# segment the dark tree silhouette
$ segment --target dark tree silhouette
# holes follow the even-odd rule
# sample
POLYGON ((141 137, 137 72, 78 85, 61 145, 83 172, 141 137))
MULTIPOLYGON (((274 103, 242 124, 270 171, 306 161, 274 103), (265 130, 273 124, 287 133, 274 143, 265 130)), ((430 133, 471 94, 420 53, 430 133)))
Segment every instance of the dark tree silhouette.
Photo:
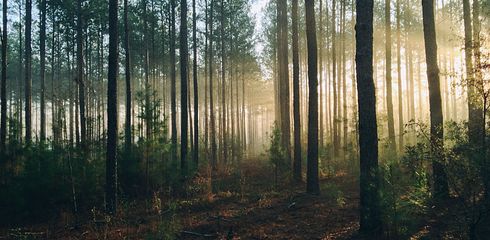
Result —
POLYGON ((185 179, 187 172, 187 165, 188 131, 188 97, 187 99, 188 87, 188 51, 187 16, 187 0, 181 0, 180 3, 180 64, 180 76, 181 80, 180 84, 181 94, 180 93, 181 99, 180 103, 181 105, 181 158, 181 176, 185 179))
POLYGON ((1 111, 0 130, 0 154, 4 153, 6 146, 7 124, 7 113, 6 90, 7 68, 7 43, 8 45, 7 36, 7 6, 8 8, 7 0, 3 0, 2 8, 3 16, 2 47, 1 54, 2 68, 0 88, 1 104, 1 108, 0 113, 1 111))
POLYGON ((109 0, 109 49, 108 64, 107 113, 107 118, 108 130, 106 164, 106 209, 108 213, 115 214, 117 209, 117 159, 118 125, 117 96, 118 59, 118 0, 109 0))
POLYGON ((308 109, 308 153, 307 157, 308 161, 307 164, 307 193, 319 194, 320 190, 318 176, 318 92, 317 51, 316 28, 314 8, 314 0, 305 0, 306 16, 307 51, 308 53, 308 84, 309 88, 308 109))
POLYGON ((125 76, 126 96, 125 129, 125 150, 129 152, 131 151, 132 139, 132 132, 131 113, 132 107, 131 72, 130 52, 129 37, 128 13, 128 0, 124 0, 124 14, 123 18, 124 22, 124 39, 125 61, 125 76))
POLYGON ((45 76, 46 56, 45 58, 46 52, 46 0, 40 0, 40 10, 41 14, 40 25, 40 37, 39 35, 40 41, 40 80, 41 84, 40 101, 40 129, 40 139, 43 143, 46 138, 46 123, 45 100, 45 76))
POLYGON ((24 64, 25 72, 25 118, 25 140, 28 145, 32 139, 32 112, 31 114, 32 106, 32 73, 31 68, 32 58, 31 35, 32 13, 32 0, 26 0, 26 7, 25 12, 26 10, 25 23, 25 60, 24 64))
POLYGON ((294 130, 294 150, 293 171, 294 179, 298 182, 302 180, 301 171, 302 173, 301 160, 301 126, 300 107, 299 74, 298 32, 298 0, 292 0, 292 45, 293 79, 293 108, 294 130))
POLYGON ((356 10, 357 14, 356 21, 356 71, 358 98, 359 126, 360 173, 360 232, 366 234, 377 236, 381 231, 381 226, 380 199, 378 191, 379 185, 377 174, 378 170, 378 139, 376 117, 376 103, 375 90, 373 78, 373 0, 356 0, 356 10))

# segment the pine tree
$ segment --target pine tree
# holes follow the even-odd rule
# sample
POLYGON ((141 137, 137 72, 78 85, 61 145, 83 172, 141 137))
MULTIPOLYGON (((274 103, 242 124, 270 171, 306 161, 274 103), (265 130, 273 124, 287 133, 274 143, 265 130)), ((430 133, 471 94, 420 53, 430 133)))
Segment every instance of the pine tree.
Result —
POLYGON ((378 191, 379 187, 378 176, 378 139, 376 117, 376 103, 375 90, 373 78, 373 16, 374 0, 356 0, 356 9, 357 13, 356 22, 356 73, 358 97, 359 121, 359 137, 360 159, 360 232, 369 235, 376 236, 380 234, 381 229, 380 197, 378 191))
POLYGON ((308 158, 307 167, 307 193, 319 194, 320 190, 318 176, 318 97, 317 56, 317 51, 316 28, 314 8, 314 0, 305 0, 306 16, 306 23, 308 58, 308 84, 309 88, 308 111, 308 153, 307 160, 308 158))
POLYGON ((108 68, 107 109, 107 121, 108 127, 107 138, 106 173, 106 209, 109 214, 116 214, 117 208, 117 157, 118 127, 117 94, 118 62, 118 0, 109 0, 109 53, 108 68))

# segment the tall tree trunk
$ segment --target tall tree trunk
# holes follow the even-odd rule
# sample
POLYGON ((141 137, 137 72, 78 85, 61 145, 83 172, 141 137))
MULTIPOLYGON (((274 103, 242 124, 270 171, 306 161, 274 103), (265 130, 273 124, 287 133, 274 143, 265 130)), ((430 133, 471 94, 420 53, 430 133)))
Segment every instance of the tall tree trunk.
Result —
POLYGON ((187 93, 188 83, 187 85, 188 77, 187 69, 188 65, 188 47, 187 24, 187 0, 181 0, 180 3, 180 59, 181 95, 181 165, 180 163, 181 171, 181 177, 185 179, 187 172, 187 158, 188 136, 188 129, 187 93))
POLYGON ((400 0, 396 0, 396 20, 397 30, 396 28, 397 34, 397 72, 398 94, 398 110, 399 132, 399 142, 398 146, 401 153, 404 147, 404 136, 403 138, 404 133, 403 102, 403 90, 401 72, 401 25, 400 4, 400 0))
POLYGON ((80 140, 82 149, 86 149, 86 126, 85 105, 85 94, 84 71, 83 48, 82 27, 83 23, 82 14, 82 0, 77 0, 77 60, 77 70, 78 92, 79 103, 80 125, 80 140))
POLYGON ((1 84, 0 88, 1 102, 1 109, 0 132, 0 154, 4 154, 6 149, 7 120, 7 109, 6 90, 7 68, 7 43, 8 45, 7 32, 8 23, 7 14, 7 0, 3 0, 2 4, 3 20, 2 43, 2 51, 1 55, 2 63, 1 84))
POLYGON ((196 26, 196 4, 195 0, 192 0, 193 16, 192 14, 193 22, 193 31, 192 35, 193 41, 193 77, 194 99, 194 128, 193 161, 197 169, 198 165, 199 143, 199 110, 198 99, 199 101, 198 94, 198 87, 197 64, 197 49, 196 26))
POLYGON ((44 142, 46 138, 46 124, 45 101, 45 70, 46 56, 45 58, 46 52, 46 0, 41 0, 41 4, 40 9, 41 13, 40 30, 40 80, 41 84, 40 109, 41 110, 40 123, 41 127, 40 132, 40 138, 41 142, 44 142))
POLYGON ((473 38, 471 18, 471 8, 469 0, 463 0, 463 10, 464 30, 465 54, 466 76, 467 85, 468 101, 468 134, 469 140, 474 146, 479 148, 481 145, 481 141, 483 133, 481 126, 485 126, 482 122, 483 118, 483 112, 481 106, 481 100, 477 92, 477 81, 475 81, 474 69, 473 62, 473 38))
POLYGON ((176 95, 176 61, 175 38, 176 33, 175 24, 175 11, 176 5, 175 0, 170 0, 171 10, 171 14, 170 45, 170 61, 171 83, 171 142, 172 143, 171 150, 171 156, 173 162, 177 160, 177 130, 176 95))
MULTIPOLYGON (((324 25, 323 24, 323 11, 322 13, 323 8, 322 5, 323 1, 319 1, 319 27, 318 32, 319 30, 318 37, 318 50, 319 78, 319 83, 318 81, 319 89, 319 146, 322 147, 324 146, 324 130, 323 126, 324 110, 323 112, 324 107, 323 106, 324 104, 322 100, 324 94, 323 87, 323 63, 324 65, 323 58, 323 48, 324 50, 323 44, 324 40, 323 29, 324 25)), ((294 108, 293 111, 294 113, 294 108)))
POLYGON ((359 118, 359 136, 360 158, 360 232, 375 236, 380 235, 382 223, 381 221, 379 188, 378 173, 378 140, 376 116, 376 103, 375 90, 373 78, 373 14, 374 0, 356 0, 356 9, 357 13, 356 24, 356 64, 359 118))
POLYGON ((294 151, 293 174, 294 180, 300 182, 302 177, 301 170, 301 161, 302 163, 301 154, 301 139, 300 98, 299 83, 300 81, 299 76, 299 72, 298 33, 298 0, 292 0, 292 45, 293 53, 292 51, 293 73, 293 101, 294 135, 294 151))
POLYGON ((393 105, 392 88, 392 51, 391 46, 392 42, 391 29, 391 5, 390 0, 385 0, 385 43, 386 65, 385 63, 386 71, 385 69, 386 77, 386 83, 387 105, 388 125, 389 145, 392 152, 396 154, 396 145, 394 123, 393 105))
POLYGON ((308 51, 308 84, 309 88, 308 121, 308 153, 307 160, 308 158, 307 167, 307 193, 319 194, 320 190, 318 176, 318 94, 317 49, 316 28, 314 6, 314 0, 305 0, 306 16, 307 47, 308 51))
POLYGON ((32 117, 31 113, 32 103, 32 77, 31 66, 32 58, 31 51, 32 53, 31 42, 31 33, 32 13, 31 8, 32 10, 32 0, 26 0, 26 10, 25 8, 26 13, 25 20, 25 60, 24 64, 25 68, 25 119, 26 129, 25 138, 26 144, 30 144, 32 139, 32 117))
POLYGON ((210 113, 210 128, 211 150, 211 165, 213 172, 217 170, 217 151, 216 134, 215 113, 213 91, 213 70, 214 72, 213 65, 214 60, 213 51, 213 17, 214 11, 213 13, 214 0, 211 0, 210 7, 210 17, 209 36, 210 34, 209 41, 209 89, 210 107, 209 105, 210 113))
POLYGON ((333 124, 332 122, 333 128, 333 149, 334 157, 339 157, 339 149, 340 145, 339 138, 338 111, 338 107, 337 76, 337 58, 336 60, 337 55, 336 51, 336 14, 335 9, 337 0, 332 0, 332 58, 332 82, 333 94, 332 98, 333 102, 333 124))
POLYGON ((342 22, 341 26, 342 30, 341 32, 342 40, 341 39, 342 47, 342 75, 342 117, 341 121, 343 125, 343 160, 346 161, 347 153, 347 149, 349 145, 348 139, 347 104, 347 88, 346 81, 347 83, 346 74, 346 66, 347 62, 346 55, 346 0, 341 2, 342 8, 342 22))
POLYGON ((23 90, 23 65, 23 58, 24 60, 23 53, 24 52, 23 45, 23 40, 22 31, 23 27, 22 20, 23 15, 22 10, 22 2, 19 2, 19 27, 18 32, 19 36, 18 55, 18 76, 17 80, 18 84, 18 108, 17 108, 19 128, 18 138, 19 142, 22 142, 23 138, 23 102, 22 98, 23 90))
POLYGON ((108 131, 106 165, 106 194, 107 204, 106 209, 108 213, 115 214, 117 209, 117 149, 118 127, 117 95, 118 60, 118 0, 109 0, 109 45, 108 68, 107 109, 108 131))
POLYGON ((288 54, 288 42, 287 40, 288 34, 287 5, 287 0, 277 0, 277 12, 278 22, 277 26, 278 54, 279 92, 280 106, 280 124, 282 145, 286 155, 285 163, 290 164, 291 155, 290 138, 290 111, 289 88, 288 54))
POLYGON ((442 159, 445 157, 441 154, 443 146, 443 121, 439 75, 439 69, 437 63, 437 49, 434 14, 434 0, 422 0, 423 20, 425 51, 427 67, 427 73, 429 89, 430 121, 431 127, 430 126, 431 137, 430 135, 432 150, 432 164, 434 183, 434 196, 437 198, 443 198, 449 196, 447 179, 442 159))
POLYGON ((226 68, 225 63, 226 65, 225 48, 225 36, 224 32, 225 26, 225 14, 224 10, 225 4, 224 0, 221 0, 221 4, 220 8, 221 12, 220 20, 221 50, 221 105, 222 109, 221 118, 222 124, 221 122, 222 128, 221 127, 222 135, 222 140, 223 162, 226 163, 227 161, 227 150, 228 152, 227 143, 228 139, 227 138, 227 125, 226 102, 226 83, 225 74, 226 68))
POLYGON ((128 153, 131 151, 132 141, 132 132, 131 113, 132 105, 131 74, 131 70, 129 37, 128 9, 128 0, 124 0, 124 14, 123 18, 124 22, 124 39, 125 61, 125 74, 126 96, 125 121, 125 149, 128 153))
MULTIPOLYGON (((149 25, 148 21, 147 4, 148 6, 147 0, 143 0, 142 4, 143 10, 143 27, 144 57, 143 61, 144 75, 145 103, 144 116, 146 131, 146 138, 148 141, 152 141, 153 123, 153 112, 150 100, 151 94, 152 96, 150 81, 150 62, 149 37, 150 33, 148 30, 148 25, 149 25)), ((149 169, 149 163, 147 159, 146 168, 147 176, 149 169)))
POLYGON ((204 150, 206 160, 210 160, 208 158, 209 151, 208 153, 209 145, 209 125, 208 110, 209 112, 208 105, 208 75, 209 53, 209 49, 208 45, 209 39, 209 22, 208 13, 209 13, 207 0, 205 0, 205 48, 204 55, 205 53, 204 80, 204 115, 204 138, 205 152, 204 150))

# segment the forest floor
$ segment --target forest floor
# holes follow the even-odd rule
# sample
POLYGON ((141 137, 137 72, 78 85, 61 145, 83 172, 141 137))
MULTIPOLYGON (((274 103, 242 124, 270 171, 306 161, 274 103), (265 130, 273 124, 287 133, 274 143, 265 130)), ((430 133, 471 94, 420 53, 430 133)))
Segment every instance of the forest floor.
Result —
MULTIPOLYGON (((304 193, 304 184, 276 185, 272 168, 265 163, 259 162, 251 162, 242 165, 240 173, 225 170, 213 180, 214 195, 198 189, 193 190, 199 194, 191 194, 185 198, 171 199, 155 195, 151 201, 136 201, 130 204, 121 203, 121 212, 111 220, 96 212, 75 219, 68 214, 51 223, 32 226, 25 228, 0 231, 0 239, 346 239, 364 239, 357 234, 359 215, 358 207, 359 199, 358 183, 355 177, 350 176, 344 172, 321 179, 321 195, 312 195, 304 193)), ((421 231, 413 235, 412 239, 431 239, 428 227, 421 226, 421 231)), ((206 178, 197 176, 191 186, 210 187, 206 178)))

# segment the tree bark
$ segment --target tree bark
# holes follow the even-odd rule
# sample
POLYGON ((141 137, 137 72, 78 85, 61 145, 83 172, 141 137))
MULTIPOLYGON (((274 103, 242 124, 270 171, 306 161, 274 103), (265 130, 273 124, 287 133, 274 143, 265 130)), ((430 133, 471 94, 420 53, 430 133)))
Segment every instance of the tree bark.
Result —
POLYGON ((213 87, 213 70, 214 72, 213 65, 214 60, 213 51, 213 19, 214 11, 213 13, 214 0, 211 0, 210 7, 210 18, 209 35, 210 33, 209 42, 209 92, 210 108, 210 128, 211 150, 211 165, 213 172, 217 170, 217 148, 216 137, 215 110, 214 106, 213 87))
POLYGON ((439 73, 439 69, 437 63, 437 49, 435 25, 434 12, 434 0, 422 0, 423 20, 425 51, 427 67, 427 73, 429 89, 430 121, 430 131, 431 135, 430 137, 432 149, 432 166, 434 182, 434 196, 437 198, 444 198, 449 196, 447 179, 443 163, 444 156, 441 153, 443 146, 443 119, 440 88, 439 73))
POLYGON ((8 24, 7 15, 7 0, 3 0, 2 6, 3 18, 2 44, 2 51, 1 55, 2 63, 1 84, 0 88, 1 102, 1 109, 0 132, 0 154, 4 154, 6 149, 7 122, 7 109, 6 90, 7 68, 7 46, 8 42, 7 35, 7 28, 8 24))
POLYGON ((402 152, 404 147, 404 134, 403 101, 403 89, 401 73, 401 26, 400 3, 401 0, 396 0, 396 19, 397 30, 396 28, 397 34, 397 72, 398 94, 398 110, 399 132, 399 142, 398 146, 399 148, 399 152, 402 152))
POLYGON ((77 0, 77 44, 77 71, 78 91, 79 103, 80 131, 80 141, 82 149, 86 150, 86 125, 85 104, 85 96, 84 71, 83 48, 82 27, 83 23, 82 12, 82 0, 77 0))
POLYGON ((45 101, 45 78, 46 48, 45 50, 46 44, 46 0, 41 0, 40 7, 41 16, 40 27, 40 80, 41 84, 40 103, 40 109, 41 113, 40 114, 40 138, 41 142, 44 142, 46 138, 46 124, 45 101))
POLYGON ((117 152, 118 130, 117 91, 118 63, 118 0, 109 0, 109 48, 108 65, 107 112, 108 135, 107 144, 106 169, 106 194, 107 204, 106 209, 108 213, 114 215, 117 210, 117 152))
POLYGON ((357 13, 356 24, 356 73, 358 97, 359 121, 360 172, 360 232, 374 236, 378 236, 381 232, 381 221, 379 188, 378 171, 378 140, 376 116, 376 105, 375 88, 373 78, 373 14, 374 0, 356 0, 356 9, 357 13))
POLYGON ((187 14, 187 0, 181 0, 180 3, 180 60, 181 96, 181 159, 180 168, 181 166, 181 176, 184 180, 186 178, 187 170, 187 159, 188 137, 188 121, 187 100, 188 83, 187 85, 188 77, 188 53, 187 14))
POLYGON ((26 129, 25 138, 26 144, 30 144, 32 139, 32 116, 31 112, 32 104, 32 77, 31 66, 32 60, 31 33, 32 13, 31 8, 32 10, 32 0, 26 0, 26 7, 25 12, 26 10, 25 23, 25 60, 24 64, 25 68, 25 123, 26 129))
POLYGON ((293 77, 293 107, 294 129, 294 152, 293 173, 293 177, 295 181, 299 182, 302 180, 301 171, 301 161, 302 163, 301 154, 301 126, 300 107, 299 74, 298 32, 298 0, 292 0, 292 47, 293 77))
POLYGON ((193 30, 192 36, 193 40, 193 73, 194 107, 194 129, 193 159, 196 169, 198 166, 199 142, 199 108, 198 101, 199 103, 198 93, 197 58, 197 49, 196 26, 196 4, 195 0, 192 0, 193 16, 192 14, 193 22, 192 26, 193 30))
POLYGON ((308 48, 308 87, 309 91, 308 118, 308 153, 307 160, 308 158, 307 167, 307 193, 319 194, 320 190, 318 176, 318 78, 317 74, 318 69, 317 60, 317 49, 316 28, 314 6, 314 0, 305 0, 306 16, 307 50, 308 48))
POLYGON ((177 126, 176 93, 176 61, 175 38, 176 33, 175 24, 175 11, 176 5, 175 0, 170 0, 171 10, 171 14, 170 45, 170 61, 171 83, 171 142, 172 143, 171 150, 171 155, 172 161, 177 161, 177 126))
POLYGON ((125 60, 125 78, 126 92, 125 127, 125 148, 128 153, 131 152, 132 140, 132 127, 131 118, 132 100, 131 77, 131 66, 129 36, 128 10, 128 0, 124 0, 124 14, 123 18, 124 22, 124 38, 125 60))
POLYGON ((288 33, 287 24, 288 26, 287 13, 287 0, 277 0, 277 12, 278 22, 277 26, 278 54, 279 91, 280 107, 280 123, 282 146, 286 155, 284 160, 286 164, 290 164, 291 155, 290 138, 290 113, 289 82, 288 59, 288 40, 287 42, 288 33))
POLYGON ((391 5, 390 0, 385 0, 385 47, 386 61, 385 65, 386 69, 385 71, 386 75, 387 113, 388 117, 388 121, 389 149, 391 149, 391 152, 396 154, 396 145, 394 125, 393 103, 392 90, 392 68, 391 64, 392 60, 392 53, 391 46, 392 42, 391 29, 391 5))

